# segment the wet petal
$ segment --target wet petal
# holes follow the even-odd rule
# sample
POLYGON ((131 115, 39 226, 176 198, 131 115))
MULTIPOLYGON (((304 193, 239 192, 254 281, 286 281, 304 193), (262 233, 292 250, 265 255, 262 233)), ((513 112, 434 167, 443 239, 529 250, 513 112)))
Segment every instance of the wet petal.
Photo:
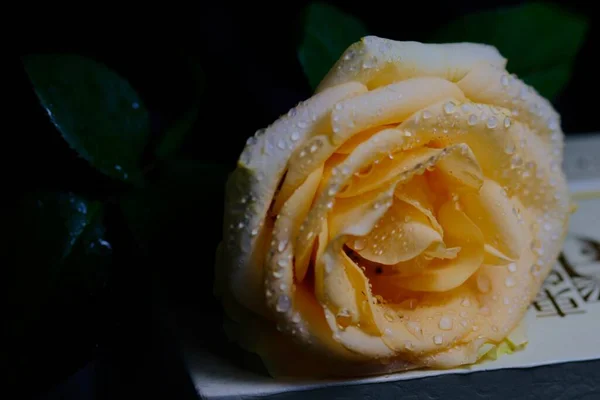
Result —
POLYGON ((334 105, 340 101, 366 91, 367 87, 355 81, 322 91, 301 104, 267 128, 256 133, 248 142, 239 159, 237 167, 229 177, 226 188, 224 223, 224 239, 225 249, 222 264, 218 267, 227 269, 228 287, 234 297, 242 304, 260 314, 266 314, 262 293, 264 293, 263 244, 270 234, 265 218, 290 157, 299 146, 312 135, 313 129, 328 120, 334 105), (284 146, 277 146, 282 141, 284 146))
POLYGON ((315 171, 320 168, 334 151, 334 147, 330 143, 327 136, 319 135, 311 138, 291 156, 288 169, 271 211, 271 215, 277 215, 280 211, 283 205, 300 185, 307 180, 309 176, 315 171))
POLYGON ((508 197, 503 189, 496 183, 488 179, 486 180, 478 193, 466 193, 460 197, 460 202, 465 213, 481 230, 484 236, 486 243, 496 248, 512 260, 515 260, 519 258, 525 246, 524 240, 525 234, 524 235, 525 227, 519 223, 512 211, 514 205, 508 197))
POLYGON ((433 244, 439 245, 443 244, 442 236, 432 227, 427 217, 412 205, 402 202, 395 202, 384 216, 378 222, 370 233, 363 238, 364 242, 356 248, 357 241, 350 241, 349 246, 364 258, 374 262, 390 265, 409 260, 419 255, 428 249, 438 247, 433 244))
POLYGON ((440 208, 438 215, 438 220, 443 227, 445 234, 444 239, 447 246, 452 247, 461 247, 460 251, 455 259, 445 260, 436 260, 420 275, 397 280, 397 284, 401 287, 416 291, 448 291, 461 285, 482 265, 484 254, 483 250, 484 244, 483 235, 477 226, 461 211, 456 208, 453 203, 449 202, 440 208))
POLYGON ((317 88, 317 92, 344 82, 356 81, 366 84, 370 89, 380 86, 416 77, 439 77, 455 82, 462 78, 479 63, 487 63, 503 67, 507 62, 494 47, 482 44, 468 43, 432 44, 394 41, 372 36, 368 36, 350 46, 340 58, 317 88))
POLYGON ((359 145, 370 138, 375 134, 380 131, 386 129, 391 129, 396 127, 396 123, 392 125, 386 125, 378 126, 368 129, 359 132, 352 136, 334 151, 340 154, 349 154, 359 145))
POLYGON ((416 208, 427 216, 432 227, 443 236, 443 230, 436 218, 434 214, 435 193, 430 188, 427 179, 424 175, 419 175, 412 178, 410 182, 398 187, 395 192, 395 197, 400 200, 409 204, 416 208))
POLYGON ((489 265, 506 265, 516 260, 511 258, 499 250, 491 245, 486 243, 484 247, 485 254, 484 259, 484 264, 489 265))
MULTIPOLYGON (((322 176, 323 165, 316 170, 312 172, 306 180, 285 203, 278 215, 279 222, 279 226, 291 230, 291 241, 297 237, 302 222, 308 213, 322 176)), ((295 263, 296 280, 300 282, 304 279, 305 274, 308 267, 308 263, 295 263)), ((283 239, 277 245, 276 251, 282 251, 284 246, 288 246, 287 239, 283 239)))
POLYGON ((374 127, 391 124, 397 124, 405 120, 419 110, 433 103, 449 98, 464 99, 462 92, 455 84, 441 78, 429 77, 413 78, 373 90, 336 104, 331 114, 331 124, 333 131, 332 142, 336 144, 342 144, 357 133, 374 127))
POLYGON ((421 169, 424 165, 438 169, 450 178, 458 181, 461 185, 476 189, 480 187, 483 181, 482 172, 474 155, 467 145, 455 145, 442 148, 419 147, 411 150, 401 152, 390 157, 385 157, 372 166, 369 174, 364 176, 360 175, 354 176, 349 184, 337 197, 345 197, 356 196, 367 191, 372 190, 405 172, 416 168, 421 169))
POLYGON ((479 64, 457 83, 471 101, 495 105, 506 108, 512 111, 514 119, 525 123, 540 136, 549 139, 552 132, 559 130, 560 117, 548 100, 542 97, 531 87, 527 85, 521 80, 509 74, 502 68, 487 64, 479 64))

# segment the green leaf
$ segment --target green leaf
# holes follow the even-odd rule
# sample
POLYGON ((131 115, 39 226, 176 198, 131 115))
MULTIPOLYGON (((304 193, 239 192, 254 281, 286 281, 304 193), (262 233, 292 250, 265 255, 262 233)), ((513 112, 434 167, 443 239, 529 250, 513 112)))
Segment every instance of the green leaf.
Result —
POLYGON ((150 124, 149 115, 140 97, 128 82, 114 71, 91 59, 69 54, 38 54, 24 57, 23 61, 36 93, 48 115, 70 147, 97 169, 110 177, 139 184, 142 178, 141 158, 150 132, 150 124))
POLYGON ((94 313, 94 305, 98 303, 104 293, 112 260, 112 245, 106 240, 103 222, 104 207, 101 203, 89 200, 72 193, 41 192, 28 194, 11 213, 6 231, 10 233, 8 251, 12 252, 11 262, 4 264, 5 274, 8 278, 5 293, 8 304, 7 311, 3 316, 3 326, 11 345, 4 350, 3 356, 11 366, 8 372, 9 382, 41 365, 46 366, 45 360, 63 357, 52 365, 59 369, 80 362, 83 343, 92 346, 94 333, 90 331, 98 318, 94 313))
POLYGON ((69 296, 68 290, 83 291, 87 296, 104 283, 103 280, 109 265, 112 253, 111 244, 104 238, 103 213, 103 204, 96 201, 91 201, 72 193, 62 193, 42 192, 28 195, 14 214, 14 224, 10 229, 13 242, 11 248, 15 255, 11 273, 12 279, 8 292, 8 297, 13 309, 19 317, 13 327, 17 332, 21 332, 39 317, 40 312, 52 298, 69 296))
POLYGON ((328 4, 316 2, 307 7, 302 40, 298 50, 298 56, 311 86, 314 90, 327 73, 347 48, 352 44, 367 35, 367 29, 358 19, 328 4))
POLYGON ((221 230, 225 183, 231 167, 220 164, 207 164, 192 160, 174 160, 165 165, 155 182, 145 188, 129 192, 120 199, 120 206, 132 232, 144 244, 156 243, 162 247, 167 242, 181 242, 187 240, 190 231, 194 240, 199 241, 206 236, 214 237, 214 230, 221 230), (203 233, 202 229, 207 229, 209 233, 203 233))
POLYGON ((168 159, 177 153, 186 136, 190 131, 193 125, 196 121, 198 117, 200 108, 200 102, 195 102, 189 110, 182 116, 167 130, 156 148, 156 155, 159 159, 164 160, 168 159))
POLYGON ((195 88, 195 98, 193 103, 182 116, 176 120, 174 124, 168 128, 158 145, 155 152, 157 157, 161 160, 167 160, 177 153, 186 136, 191 130, 199 115, 201 104, 201 97, 204 86, 204 74, 199 61, 196 57, 188 56, 187 59, 191 73, 192 82, 195 88))
POLYGON ((569 81, 573 62, 584 40, 588 27, 588 22, 585 16, 568 11, 555 5, 535 2, 513 7, 495 9, 466 15, 451 22, 433 33, 429 41, 441 43, 454 42, 475 42, 493 45, 508 59, 507 69, 538 90, 542 96, 552 99, 559 93, 569 81))

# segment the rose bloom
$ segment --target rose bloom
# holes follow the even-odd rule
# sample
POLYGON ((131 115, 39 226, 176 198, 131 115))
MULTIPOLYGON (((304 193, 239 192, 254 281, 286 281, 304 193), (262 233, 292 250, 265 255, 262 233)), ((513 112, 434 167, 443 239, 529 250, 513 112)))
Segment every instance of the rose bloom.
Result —
POLYGON ((558 256, 565 234, 571 204, 561 166, 563 139, 558 112, 533 89, 505 70, 506 61, 494 47, 472 43, 432 44, 393 41, 370 36, 350 46, 320 84, 314 95, 250 138, 227 185, 223 240, 217 251, 216 288, 228 315, 228 332, 241 346, 260 355, 272 376, 357 376, 424 368, 449 368, 477 362, 485 352, 503 345, 518 325, 558 256))

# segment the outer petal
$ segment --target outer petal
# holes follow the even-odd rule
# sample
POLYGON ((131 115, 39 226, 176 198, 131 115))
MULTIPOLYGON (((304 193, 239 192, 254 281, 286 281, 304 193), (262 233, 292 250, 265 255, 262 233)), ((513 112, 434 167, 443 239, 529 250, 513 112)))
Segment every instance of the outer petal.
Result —
POLYGON ((312 135, 313 129, 328 118, 333 107, 338 102, 366 91, 365 86, 355 82, 351 82, 324 91, 308 100, 264 130, 257 132, 255 136, 250 138, 240 157, 237 167, 229 178, 226 189, 224 224, 225 251, 222 263, 216 268, 226 268, 229 288, 239 303, 260 314, 265 314, 263 298, 263 265, 264 255, 261 244, 268 240, 269 231, 263 225, 270 205, 278 185, 286 169, 291 154, 312 135))
POLYGON ((316 91, 319 92, 342 83, 353 81, 360 82, 367 85, 370 89, 395 82, 416 77, 440 77, 456 83, 478 64, 483 63, 504 67, 507 62, 494 47, 475 43, 435 44, 427 44, 415 42, 402 42, 385 39, 373 36, 367 36, 347 49, 320 84, 316 91))

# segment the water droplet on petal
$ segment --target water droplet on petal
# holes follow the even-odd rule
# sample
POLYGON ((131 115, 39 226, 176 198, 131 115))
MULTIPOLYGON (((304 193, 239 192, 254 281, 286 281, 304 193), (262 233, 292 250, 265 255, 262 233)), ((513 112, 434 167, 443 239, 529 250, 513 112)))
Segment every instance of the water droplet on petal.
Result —
POLYGON ((277 261, 277 265, 281 267, 286 267, 288 265, 288 261, 285 259, 280 259, 277 261))
POLYGON ((352 316, 348 309, 341 309, 336 315, 336 322, 339 328, 343 330, 344 329, 345 329, 351 324, 352 320, 352 316))
POLYGON ((474 114, 473 114, 469 116, 468 120, 468 124, 471 126, 475 125, 477 123, 478 119, 478 117, 474 114))
POLYGON ((433 340, 434 344, 439 345, 441 345, 443 342, 443 336, 441 335, 435 335, 433 338, 433 340))
POLYGON ((538 276, 540 275, 542 267, 536 264, 533 264, 530 269, 531 274, 537 277, 538 276))
POLYGON ((354 241, 354 248, 356 251, 360 251, 364 249, 366 246, 366 240, 362 238, 359 238, 354 241))
POLYGON ((453 320, 448 317, 445 316, 441 318, 439 322, 439 328, 443 330, 451 330, 453 325, 453 320))
POLYGON ((276 305, 276 310, 279 312, 286 312, 290 309, 291 305, 291 301, 289 297, 285 294, 278 297, 276 305))
POLYGON ((445 113, 449 114, 453 113, 456 109, 456 105, 454 102, 450 101, 444 104, 444 109, 445 113))
POLYGON ((280 240, 278 244, 277 249, 280 253, 284 251, 286 248, 288 244, 288 240, 284 239, 282 240, 280 240))
POLYGON ((483 293, 486 293, 490 291, 491 287, 491 283, 489 278, 485 275, 480 273, 477 277, 477 286, 479 290, 483 293))
POLYGON ((497 127, 498 123, 498 121, 496 117, 494 116, 492 116, 488 118, 487 122, 487 126, 489 129, 493 129, 497 127))

